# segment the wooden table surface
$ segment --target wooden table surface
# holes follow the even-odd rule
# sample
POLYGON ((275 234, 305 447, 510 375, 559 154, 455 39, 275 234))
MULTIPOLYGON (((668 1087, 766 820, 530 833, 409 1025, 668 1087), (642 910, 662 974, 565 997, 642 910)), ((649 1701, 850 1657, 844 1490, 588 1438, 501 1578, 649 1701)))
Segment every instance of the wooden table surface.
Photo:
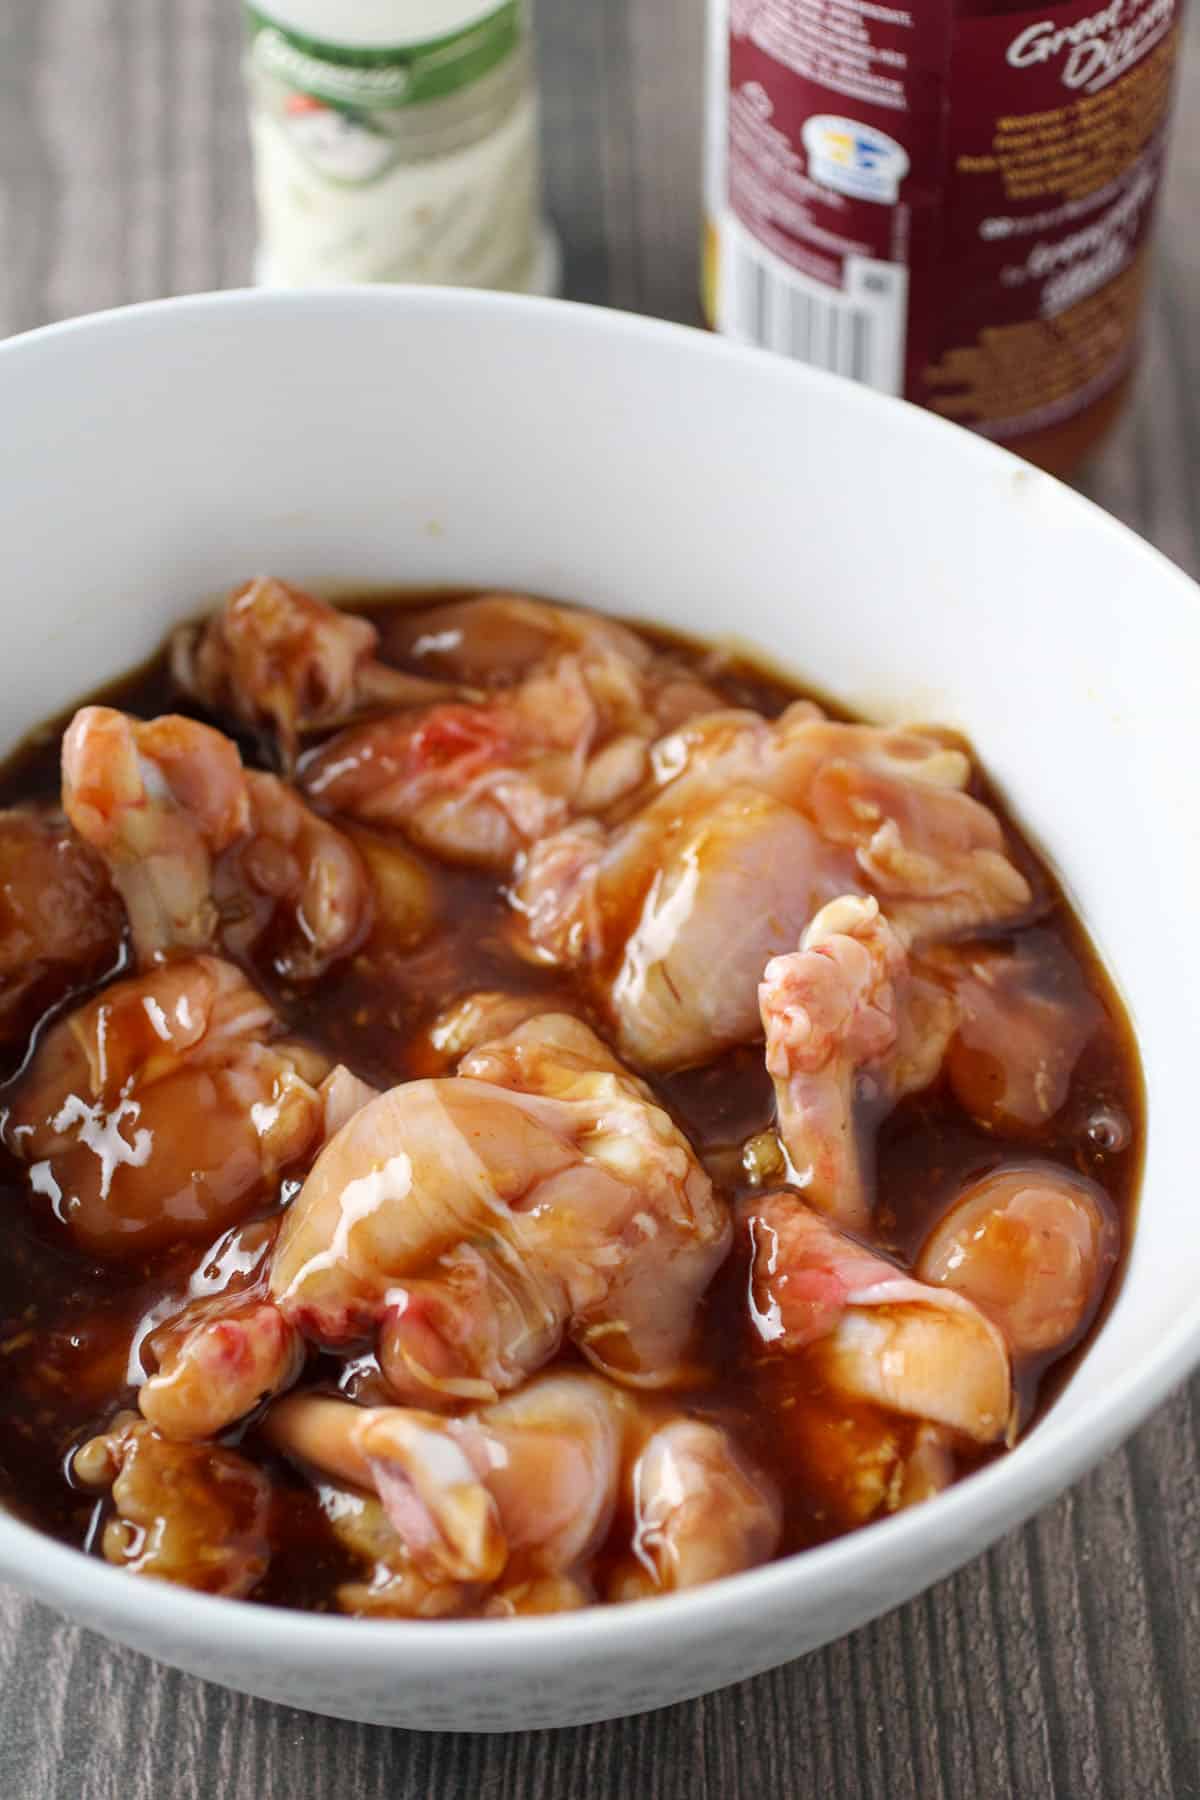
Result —
MULTIPOLYGON (((373 1800, 540 1800, 577 1795, 676 1800, 833 1796, 840 1800, 1050 1800, 1200 1798, 1200 1582, 1200 1385, 1194 1382, 1054 1508, 954 1578, 850 1639, 740 1687, 654 1715, 575 1731, 488 1739, 418 1734, 334 1722, 248 1699, 153 1665, 0 1588, 0 1795, 6 1800, 373 1800)), ((234 0, 0 0, 0 333, 142 298, 244 283, 249 276, 253 231, 234 0)), ((695 320, 702 3, 689 0, 546 0, 542 23, 549 199, 565 242, 569 294, 686 320, 695 320)), ((1200 569, 1200 20, 1194 7, 1145 361, 1134 407, 1085 482, 1088 492, 1194 573, 1200 569)))

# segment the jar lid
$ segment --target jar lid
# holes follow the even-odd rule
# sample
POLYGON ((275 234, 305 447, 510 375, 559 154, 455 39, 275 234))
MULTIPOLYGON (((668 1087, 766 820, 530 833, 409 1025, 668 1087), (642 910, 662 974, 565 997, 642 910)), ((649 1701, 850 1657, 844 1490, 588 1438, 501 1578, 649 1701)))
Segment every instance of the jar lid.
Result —
POLYGON ((260 0, 255 0, 250 9, 255 15, 280 27, 328 45, 360 49, 398 49, 434 41, 466 29, 502 9, 506 0, 260 0))

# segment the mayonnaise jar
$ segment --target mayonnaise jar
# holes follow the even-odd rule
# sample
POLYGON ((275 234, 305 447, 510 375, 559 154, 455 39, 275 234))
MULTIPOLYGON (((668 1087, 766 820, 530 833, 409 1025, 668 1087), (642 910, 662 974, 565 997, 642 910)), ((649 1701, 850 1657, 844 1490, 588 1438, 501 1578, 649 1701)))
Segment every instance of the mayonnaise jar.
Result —
POLYGON ((271 0, 267 7, 247 6, 245 60, 260 228, 258 275, 267 284, 290 287, 347 282, 418 282, 543 292, 557 286, 556 244, 541 218, 537 97, 528 0, 271 0))

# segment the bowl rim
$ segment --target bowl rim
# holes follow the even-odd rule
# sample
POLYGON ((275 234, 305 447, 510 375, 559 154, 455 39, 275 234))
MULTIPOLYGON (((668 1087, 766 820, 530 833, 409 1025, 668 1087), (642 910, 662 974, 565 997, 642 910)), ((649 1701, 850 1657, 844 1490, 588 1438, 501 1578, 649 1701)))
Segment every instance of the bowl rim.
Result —
MULTIPOLYGON (((954 1546, 945 1573, 978 1552, 1080 1476, 1147 1417, 1200 1359, 1200 1292, 1192 1305, 1176 1316, 1145 1358, 1060 1425, 1057 1404, 1012 1450, 924 1506, 873 1523, 832 1541, 687 1591, 626 1603, 531 1617, 426 1621, 327 1615, 214 1596, 156 1581, 140 1581, 0 1509, 0 1574, 68 1613, 84 1609, 106 1626, 138 1635, 143 1624, 176 1631, 185 1642, 226 1649, 236 1663, 239 1646, 230 1640, 246 1632, 255 1652, 289 1663, 319 1664, 334 1650, 343 1663, 377 1662, 381 1652, 420 1657, 432 1671, 506 1647, 529 1662, 612 1652, 634 1629, 644 1650, 681 1643, 754 1610, 800 1609, 809 1591, 829 1593, 845 1578, 863 1592, 873 1574, 934 1561, 937 1546, 954 1546)), ((1051 504, 1092 534, 1106 534, 1145 561, 1161 605, 1173 602, 1193 614, 1200 603, 1200 586, 1157 549, 1093 502, 991 442, 909 403, 689 326, 587 303, 450 288, 381 286, 295 290, 231 289, 140 302, 65 319, 0 341, 0 387, 11 364, 51 356, 66 342, 175 328, 175 321, 223 315, 288 314, 337 317, 362 312, 465 314, 473 331, 488 317, 527 317, 543 328, 655 346, 681 360, 701 358, 770 373, 780 387, 825 389, 843 409, 863 415, 877 433, 900 429, 977 462, 982 472, 1041 487, 1051 504)))

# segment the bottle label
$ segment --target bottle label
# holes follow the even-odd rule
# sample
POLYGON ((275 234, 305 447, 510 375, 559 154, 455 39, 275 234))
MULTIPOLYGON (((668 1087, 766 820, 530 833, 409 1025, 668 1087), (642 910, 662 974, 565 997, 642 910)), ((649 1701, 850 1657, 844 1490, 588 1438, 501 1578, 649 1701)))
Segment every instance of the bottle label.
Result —
POLYGON ((983 0, 921 0, 902 7, 879 0, 729 0, 727 68, 717 76, 724 154, 714 158, 709 204, 717 244, 709 308, 723 331, 900 393, 999 440, 1012 441, 1066 420, 1115 385, 1131 362, 1149 226, 1162 167, 1180 0, 1092 0, 1000 14, 983 0))
POLYGON ((317 39, 281 26, 251 6, 245 9, 252 67, 290 89, 331 105, 368 110, 413 105, 448 96, 482 78, 518 46, 522 25, 519 0, 508 0, 504 5, 480 7, 480 16, 460 29, 434 40, 388 47, 347 47, 317 39))

